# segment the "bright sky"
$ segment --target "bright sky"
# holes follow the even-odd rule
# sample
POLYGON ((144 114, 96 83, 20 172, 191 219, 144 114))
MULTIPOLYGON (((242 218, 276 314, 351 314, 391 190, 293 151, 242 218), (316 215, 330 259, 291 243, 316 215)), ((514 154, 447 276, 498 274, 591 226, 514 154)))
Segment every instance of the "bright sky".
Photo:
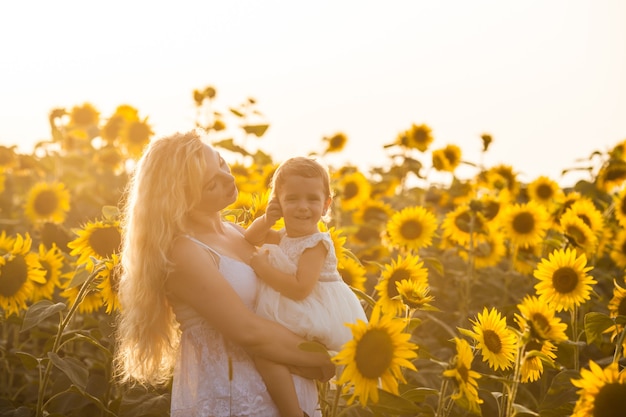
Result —
POLYGON ((626 137, 626 0, 445 0, 341 1, 292 2, 272 0, 162 2, 137 0, 82 1, 21 0, 0 2, 0 145, 19 144, 21 151, 30 152, 35 141, 50 138, 47 117, 50 110, 90 102, 106 117, 120 104, 134 105, 151 123, 158 136, 192 129, 195 115, 191 91, 213 85, 218 91, 218 104, 226 108, 253 97, 271 126, 259 145, 277 160, 322 149, 321 139, 342 130, 350 140, 345 152, 328 163, 384 164, 388 159, 382 147, 413 123, 430 125, 434 133, 433 149, 452 143, 460 146, 466 160, 479 163, 480 135, 486 131, 495 138, 484 164, 510 163, 525 182, 544 174, 566 184, 570 176, 560 179, 560 171, 597 150, 605 151, 626 137))

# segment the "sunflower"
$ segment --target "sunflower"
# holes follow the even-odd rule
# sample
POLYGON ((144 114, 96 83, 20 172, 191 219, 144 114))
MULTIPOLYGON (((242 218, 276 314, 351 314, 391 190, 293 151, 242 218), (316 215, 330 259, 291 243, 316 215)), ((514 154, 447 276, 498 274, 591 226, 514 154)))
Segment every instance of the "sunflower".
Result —
POLYGON ((479 234, 485 235, 487 224, 486 220, 481 213, 474 210, 467 204, 463 204, 458 206, 453 210, 446 214, 442 223, 442 233, 444 238, 448 238, 457 243, 464 246, 469 244, 471 237, 476 241, 479 234))
POLYGON ((622 186, 626 178, 626 162, 622 159, 610 159, 600 170, 597 176, 597 184, 598 188, 610 193, 617 188, 622 186))
POLYGON ((527 332, 531 338, 541 342, 548 340, 555 342, 561 342, 567 340, 568 338, 565 332, 567 328, 567 324, 563 323, 560 318, 555 317, 555 311, 536 296, 526 296, 521 303, 517 305, 520 314, 515 313, 514 316, 515 321, 522 332, 527 332))
POLYGON ((526 353, 522 359, 521 366, 521 383, 527 383, 537 381, 543 373, 543 361, 548 360, 553 361, 556 357, 555 353, 556 347, 549 341, 538 342, 537 340, 531 340, 526 344, 525 349, 526 353), (544 359, 543 358, 533 352, 538 352, 542 354, 544 359))
POLYGON ((432 131, 430 127, 425 124, 418 125, 412 124, 409 130, 399 133, 396 139, 396 144, 409 149, 417 149, 422 152, 426 151, 433 140, 432 131))
MULTIPOLYGON (((481 237, 474 242, 473 257, 474 267, 477 269, 481 269, 495 266, 503 259, 506 254, 506 247, 502 233, 498 232, 493 232, 487 235, 481 237)), ((459 256, 468 262, 469 259, 469 252, 464 248, 459 249, 459 256)))
POLYGON ((318 229, 323 232, 328 232, 332 240, 335 253, 338 262, 343 262, 344 259, 349 256, 348 251, 345 247, 345 245, 347 238, 343 235, 343 231, 334 227, 334 226, 329 228, 322 222, 318 222, 318 229))
POLYGON ((476 320, 469 319, 473 326, 473 331, 462 329, 458 329, 464 334, 474 339, 477 343, 478 347, 481 351, 483 361, 488 363, 491 368, 497 371, 499 369, 505 370, 511 368, 517 349, 517 337, 515 333, 507 327, 506 318, 501 316, 501 314, 494 308, 488 311, 484 306, 482 313, 478 313, 476 320))
POLYGON ((452 378, 455 382, 458 390, 450 397, 455 400, 465 398, 469 404, 470 410, 476 414, 480 414, 479 404, 483 403, 483 400, 479 398, 478 391, 478 384, 477 380, 482 377, 479 373, 471 369, 471 365, 474 357, 472 349, 468 342, 463 339, 454 337, 454 341, 456 346, 456 354, 452 361, 452 367, 443 372, 444 377, 452 378))
POLYGON ((578 217, 590 228, 595 235, 600 235, 604 227, 604 219, 602 214, 589 197, 582 197, 571 203, 571 204, 565 212, 570 211, 578 217))
POLYGON ((626 227, 626 186, 621 191, 614 196, 613 199, 615 209, 614 212, 616 218, 621 227, 626 227))
POLYGON ((369 245, 358 248, 355 254, 369 273, 376 274, 380 273, 380 264, 381 260, 388 259, 390 258, 390 251, 388 247, 377 242, 376 244, 369 245))
POLYGON ((433 237, 438 226, 436 217, 426 208, 419 206, 411 206, 403 209, 393 215, 387 223, 386 230, 390 246, 396 248, 405 248, 409 250, 416 250, 431 245, 433 237))
POLYGON ((516 253, 512 261, 513 268, 518 272, 525 275, 532 275, 533 271, 535 270, 538 263, 541 259, 541 255, 543 251, 542 244, 537 244, 518 248, 516 253))
POLYGON ((402 301, 402 303, 412 310, 434 309, 430 304, 434 299, 434 296, 429 294, 430 290, 428 283, 421 280, 404 279, 396 283, 396 289, 398 294, 398 298, 402 301))
MULTIPOLYGON (((614 319, 620 316, 626 316, 626 289, 622 287, 614 280, 614 285, 613 296, 608 305, 609 316, 614 319)), ((624 329, 624 325, 617 323, 607 328, 604 333, 611 333, 611 341, 615 341, 617 337, 624 329)), ((626 347, 626 339, 622 342, 626 347)))
POLYGON ((38 259, 41 266, 45 272, 45 283, 36 283, 33 292, 32 301, 38 301, 42 299, 52 299, 55 289, 61 287, 61 279, 64 257, 62 252, 54 245, 48 250, 42 242, 39 246, 38 259))
POLYGON ((351 211, 357 209, 366 201, 370 198, 371 186, 366 177, 359 171, 353 171, 343 176, 338 180, 337 185, 339 201, 342 209, 346 211, 351 211))
POLYGON ((70 194, 63 183, 54 182, 56 183, 39 182, 30 189, 25 206, 25 214, 33 223, 48 222, 56 223, 58 224, 63 223, 70 208, 70 194))
POLYGON ((4 255, 12 251, 14 247, 16 239, 16 238, 8 235, 4 229, 0 234, 0 255, 4 255))
POLYGON ((405 256, 407 257, 398 256, 397 260, 392 260, 391 264, 386 264, 379 280, 375 287, 382 307, 385 311, 389 310, 397 314, 404 312, 404 305, 402 300, 399 296, 397 284, 404 280, 408 280, 428 284, 428 272, 424 265, 423 261, 420 261, 419 257, 412 255, 405 256))
POLYGON ((354 224, 372 226, 373 228, 384 227, 384 226, 393 214, 391 206, 383 201, 376 199, 368 199, 352 214, 352 220, 354 224))
POLYGON ((587 255, 590 256, 596 251, 598 244, 598 237, 584 221, 581 217, 578 216, 569 208, 561 217, 559 221, 560 230, 566 238, 575 248, 579 249, 587 255))
POLYGON ((510 239, 512 243, 519 247, 525 247, 542 243, 547 230, 550 226, 549 215, 547 211, 544 207, 533 201, 520 204, 513 204, 507 207, 503 215, 501 224, 506 237, 510 239))
POLYGON ((615 262, 618 267, 623 269, 626 268, 626 229, 620 229, 614 239, 612 244, 612 248, 610 254, 610 258, 615 262))
POLYGON ((347 142, 347 136, 343 133, 340 132, 330 137, 323 138, 323 141, 327 142, 327 145, 324 154, 330 153, 339 152, 344 149, 347 142))
POLYGON ((67 245, 71 250, 70 255, 74 256, 78 255, 77 265, 86 264, 88 269, 93 269, 93 261, 89 258, 93 257, 98 260, 106 259, 119 252, 121 241, 121 234, 119 220, 97 220, 99 221, 89 222, 81 229, 75 232, 79 236, 67 245))
POLYGON ((14 145, 10 147, 0 145, 0 171, 4 171, 4 170, 12 168, 16 166, 18 161, 17 155, 15 151, 18 145, 14 145))
POLYGON ((40 265, 37 254, 30 252, 32 241, 28 233, 23 237, 18 234, 13 241, 13 246, 7 253, 0 257, 0 307, 9 315, 14 313, 17 314, 22 310, 27 308, 27 304, 31 299, 36 283, 41 284, 45 284, 45 278, 46 272, 40 265))
POLYGON ((535 270, 533 276, 540 281, 534 286, 541 301, 551 304, 558 311, 564 310, 568 311, 589 299, 592 285, 596 283, 595 279, 586 273, 594 267, 586 266, 587 260, 585 255, 576 256, 576 251, 569 249, 557 249, 550 254, 548 259, 543 258, 535 270))
POLYGON ((98 283, 96 287, 100 289, 104 305, 108 314, 119 310, 120 306, 118 295, 119 279, 119 271, 118 267, 119 263, 119 258, 115 253, 108 259, 102 261, 102 268, 97 274, 98 283))
POLYGON ((530 199, 551 209, 551 208, 561 204, 564 198, 564 192, 558 184, 557 182, 546 176, 540 176, 529 183, 527 187, 527 193, 530 199))
POLYGON ((603 369, 597 364, 592 359, 589 363, 589 369, 582 369, 580 373, 580 379, 571 379, 571 382, 575 387, 580 388, 577 392, 579 397, 575 405, 572 417, 605 416, 619 416, 623 415, 624 400, 626 396, 626 370, 620 371, 618 362, 613 362, 603 369))
POLYGON ((70 119, 69 126, 73 128, 83 129, 86 130, 95 126, 99 125, 99 112, 91 103, 85 103, 80 106, 74 106, 70 113, 70 119))
POLYGON ((444 147, 444 148, 432 151, 432 163, 434 168, 439 171, 453 172, 457 168, 461 161, 461 149, 455 145, 451 144, 444 147))
POLYGON ((381 384, 383 390, 398 395, 398 382, 406 382, 401 369, 405 368, 416 371, 415 365, 410 361, 417 357, 417 346, 410 341, 411 334, 404 332, 406 322, 389 314, 385 314, 380 307, 375 307, 368 324, 360 320, 353 324, 346 323, 352 330, 353 339, 346 343, 341 351, 331 359, 335 364, 345 366, 338 380, 339 385, 345 384, 345 392, 353 391, 347 403, 351 404, 358 396, 361 405, 366 406, 370 398, 373 403, 379 402, 378 385, 381 384))
POLYGON ((148 122, 147 116, 144 120, 136 120, 127 122, 121 130, 120 137, 123 146, 131 157, 139 157, 141 154, 145 146, 149 143, 150 139, 154 134, 151 127, 148 122))
POLYGON ((519 191, 520 186, 517 179, 517 175, 513 170, 512 166, 504 164, 494 166, 480 175, 481 183, 491 190, 497 191, 501 194, 503 194, 510 200, 516 197, 519 191))
POLYGON ((367 272, 364 266, 352 257, 344 257, 338 264, 338 270, 344 282, 353 288, 361 291, 365 291, 366 273, 367 272))

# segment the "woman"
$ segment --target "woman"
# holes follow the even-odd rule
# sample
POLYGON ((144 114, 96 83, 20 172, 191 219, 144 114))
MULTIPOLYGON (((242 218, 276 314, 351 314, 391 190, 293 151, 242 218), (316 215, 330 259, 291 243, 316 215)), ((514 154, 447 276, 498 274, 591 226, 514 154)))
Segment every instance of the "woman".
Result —
MULTIPOLYGON (((228 165, 216 150, 203 142, 197 133, 190 132, 157 139, 149 145, 135 169, 127 190, 123 219, 122 268, 119 292, 122 313, 118 328, 119 343, 116 360, 122 381, 135 381, 156 385, 166 383, 173 374, 171 416, 279 416, 250 357, 255 356, 286 364, 302 375, 327 380, 335 370, 326 354, 303 351, 297 346, 305 340, 272 321, 253 314, 258 281, 248 263, 256 249, 244 239, 242 228, 221 218, 220 211, 236 200, 238 192, 228 165)), ((314 380, 293 376, 301 406, 308 415, 314 415, 317 402, 317 392, 314 380)))

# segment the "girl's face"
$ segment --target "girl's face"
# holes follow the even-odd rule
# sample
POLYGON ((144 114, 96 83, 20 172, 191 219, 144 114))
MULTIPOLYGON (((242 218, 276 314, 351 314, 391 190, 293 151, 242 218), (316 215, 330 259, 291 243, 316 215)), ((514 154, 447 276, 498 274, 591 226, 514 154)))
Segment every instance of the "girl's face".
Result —
POLYGON ((204 150, 206 165, 206 169, 203 180, 202 197, 198 210, 206 213, 210 212, 213 213, 221 210, 236 201, 238 193, 234 178, 230 172, 230 167, 216 150, 207 145, 204 150))
POLYGON ((318 231, 318 223, 320 219, 326 212, 330 203, 330 198, 326 196, 324 184, 320 178, 308 178, 300 176, 287 177, 276 194, 281 206, 287 235, 291 237, 297 237, 311 234, 318 231))

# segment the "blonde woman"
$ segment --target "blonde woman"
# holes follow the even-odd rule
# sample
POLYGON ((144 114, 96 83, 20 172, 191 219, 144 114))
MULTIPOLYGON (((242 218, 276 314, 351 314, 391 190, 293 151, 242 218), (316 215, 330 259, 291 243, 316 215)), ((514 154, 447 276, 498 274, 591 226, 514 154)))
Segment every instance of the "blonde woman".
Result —
POLYGON ((127 189, 123 219, 122 268, 119 291, 122 312, 118 326, 118 346, 116 361, 122 382, 136 382, 157 385, 167 383, 172 377, 171 417, 240 416, 277 417, 279 413, 250 357, 259 357, 288 365, 297 374, 293 377, 302 411, 297 416, 318 415, 316 381, 308 378, 328 379, 335 370, 326 354, 303 351, 297 346, 305 340, 275 322, 254 314, 258 280, 248 263, 256 249, 245 240, 240 226, 223 220, 220 211, 236 200, 238 191, 228 165, 216 150, 204 142, 195 131, 161 138, 151 142, 136 166, 127 189))

